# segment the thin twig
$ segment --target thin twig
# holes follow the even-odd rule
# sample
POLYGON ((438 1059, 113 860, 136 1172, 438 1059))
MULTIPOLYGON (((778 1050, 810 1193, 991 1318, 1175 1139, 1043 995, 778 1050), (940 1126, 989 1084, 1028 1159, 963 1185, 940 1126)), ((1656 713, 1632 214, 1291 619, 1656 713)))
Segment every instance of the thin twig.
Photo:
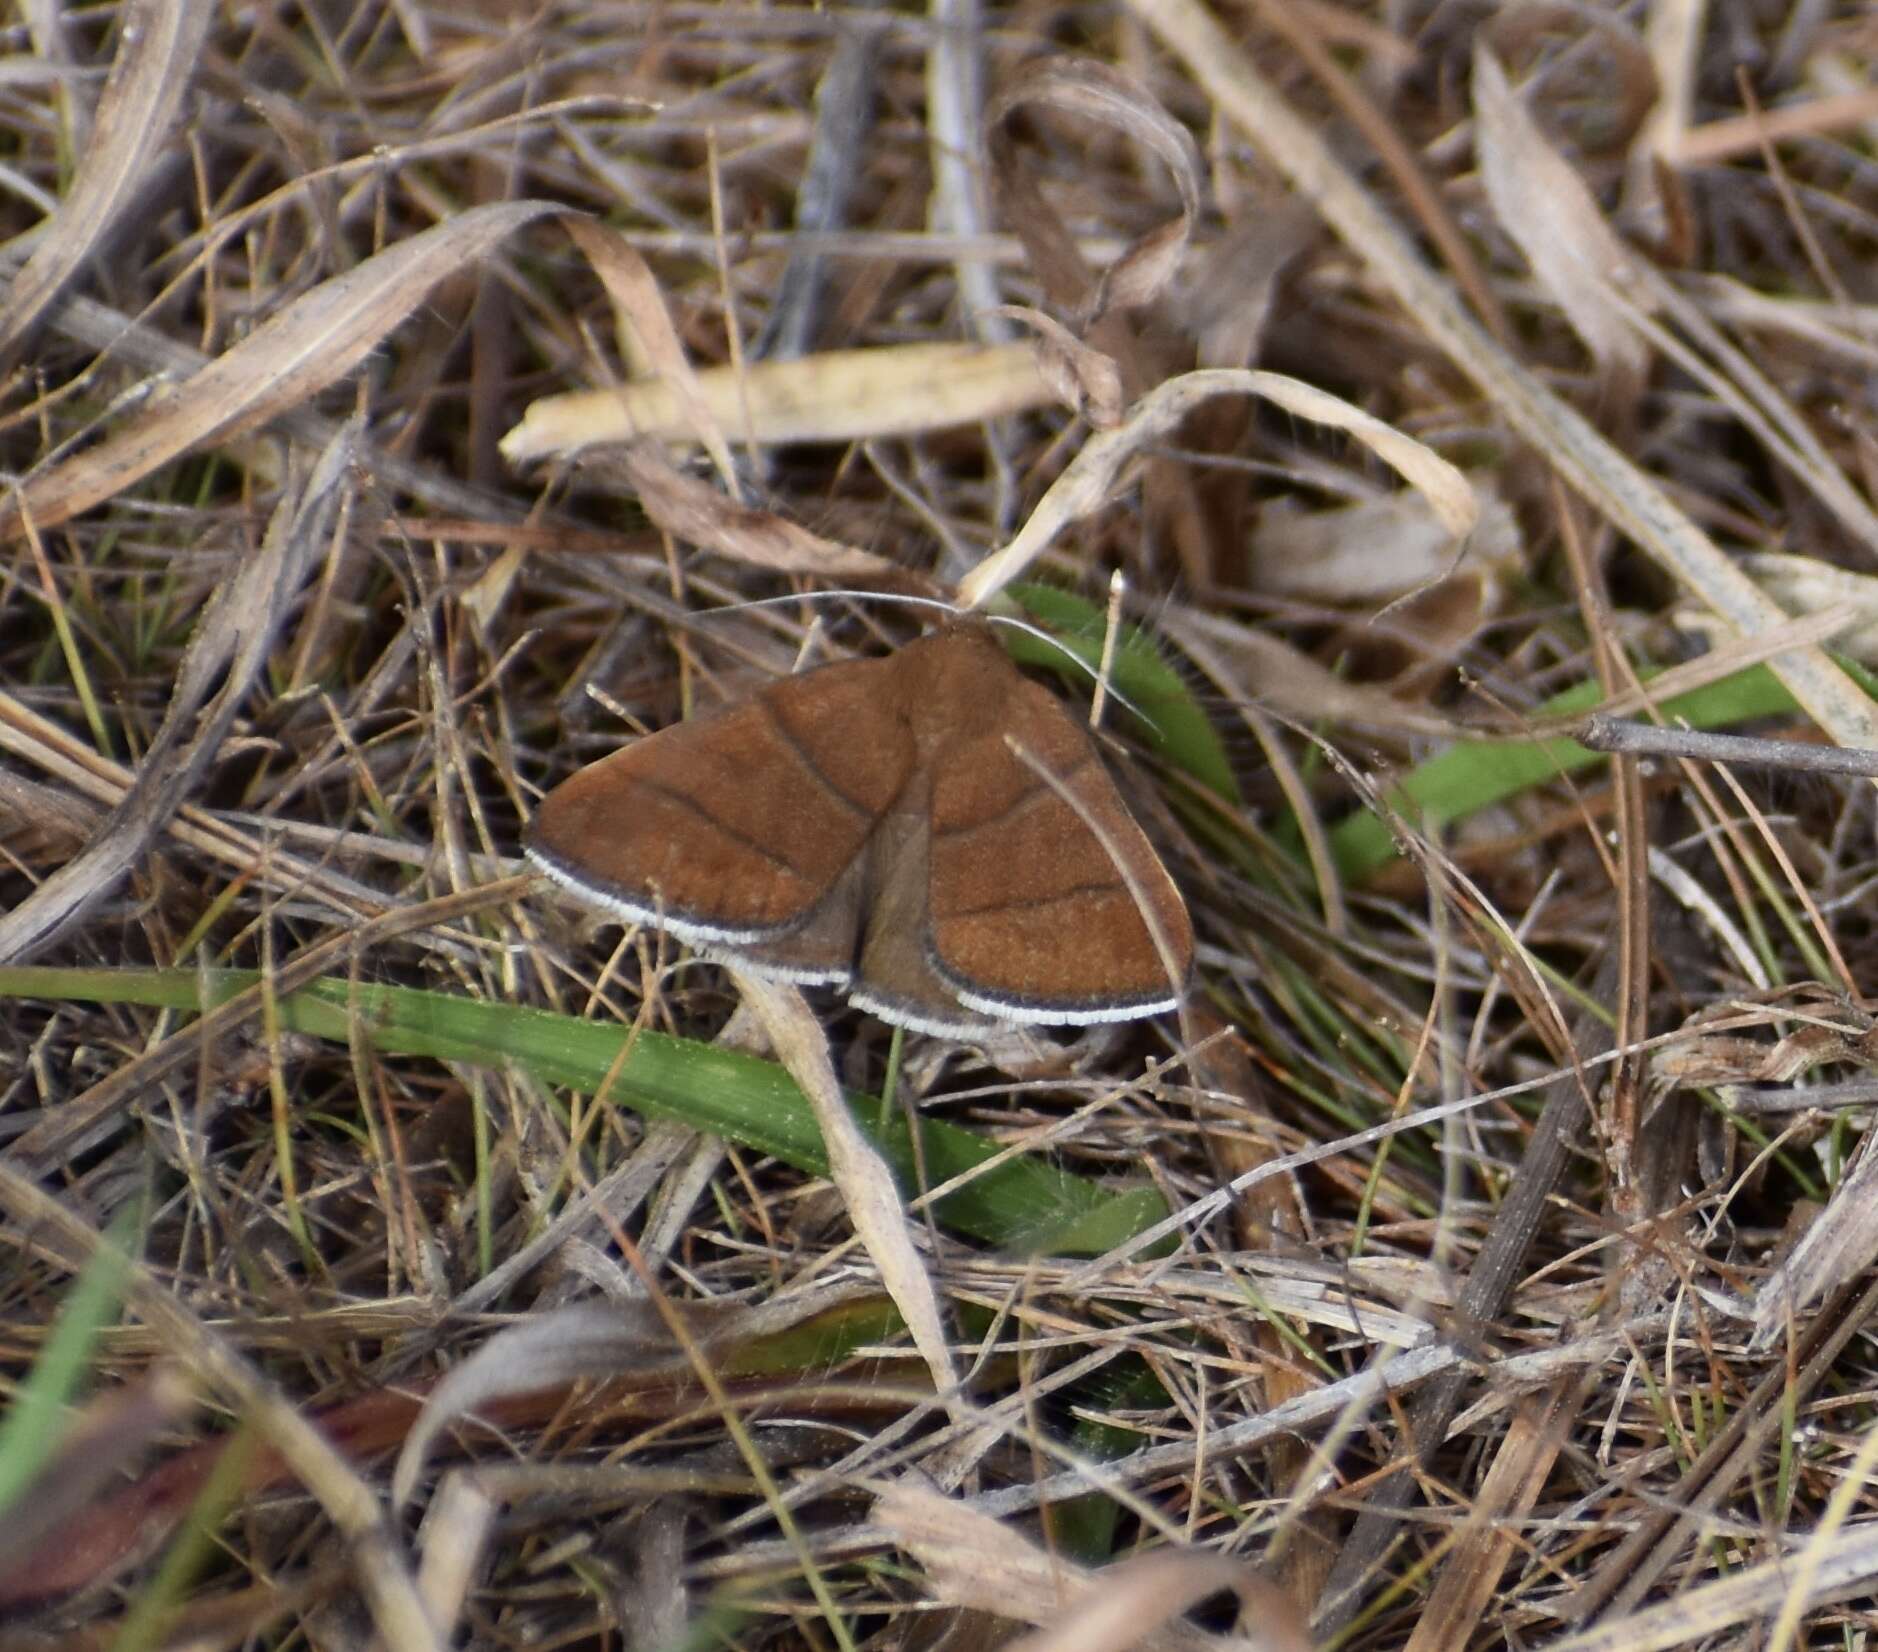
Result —
POLYGON ((1613 754, 1689 759, 1793 772, 1878 778, 1878 750, 1723 734, 1592 715, 1576 734, 1580 743, 1592 750, 1613 754))

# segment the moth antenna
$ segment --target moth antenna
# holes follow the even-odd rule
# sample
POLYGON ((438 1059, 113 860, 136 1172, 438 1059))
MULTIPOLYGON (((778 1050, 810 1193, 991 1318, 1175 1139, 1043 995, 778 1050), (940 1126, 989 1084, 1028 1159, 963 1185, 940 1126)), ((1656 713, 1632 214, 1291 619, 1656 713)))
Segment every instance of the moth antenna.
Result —
POLYGON ((1094 669, 1055 635, 1029 621, 1015 616, 970 609, 935 598, 851 588, 833 588, 748 600, 701 615, 836 599, 891 603, 936 610, 951 619, 975 612, 989 623, 1019 630, 1058 652, 1066 662, 1089 677, 1095 689, 1090 726, 1097 725, 1109 697, 1152 727, 1152 719, 1137 705, 1113 687, 1110 677, 1115 651, 1119 643, 1119 595, 1112 596, 1109 621, 1100 666, 1094 669))
POLYGON ((983 617, 991 623, 1021 631, 1057 652, 1067 664, 1087 676, 1095 687, 1097 698, 1090 718, 1092 726, 1098 721, 1103 700, 1110 697, 1152 728, 1153 720, 1143 709, 1114 687, 1108 679, 1114 656, 1113 643, 1118 640, 1118 632, 1113 626, 1106 636, 1100 666, 1093 667, 1080 655, 1065 645, 1060 637, 1026 620, 1007 615, 986 613, 983 617))
POLYGON ((846 588, 830 588, 796 593, 788 593, 768 598, 750 599, 709 611, 713 613, 729 613, 751 609, 836 599, 898 604, 936 609, 950 617, 957 617, 964 611, 954 604, 937 599, 910 594, 846 588))

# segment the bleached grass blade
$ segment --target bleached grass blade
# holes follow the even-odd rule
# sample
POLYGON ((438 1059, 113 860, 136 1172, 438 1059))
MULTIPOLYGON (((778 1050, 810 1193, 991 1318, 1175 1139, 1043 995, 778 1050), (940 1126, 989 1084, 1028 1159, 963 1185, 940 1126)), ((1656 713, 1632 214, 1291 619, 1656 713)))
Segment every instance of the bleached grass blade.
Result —
POLYGON ((118 22, 118 51, 95 110, 89 139, 63 198, 34 250, 0 301, 0 359, 7 356, 71 278, 87 263, 127 209, 137 205, 137 191, 164 153, 163 142, 187 89, 216 7, 189 0, 136 0, 122 9, 118 22))
POLYGON ((482 257, 517 230, 540 216, 563 210, 549 203, 523 201, 472 209, 400 243, 310 290, 110 437, 24 482, 20 496, 0 508, 0 538, 17 538, 27 516, 41 529, 60 524, 117 495, 171 460, 192 449, 233 436, 303 404, 317 392, 347 376, 426 296, 435 282, 482 257))

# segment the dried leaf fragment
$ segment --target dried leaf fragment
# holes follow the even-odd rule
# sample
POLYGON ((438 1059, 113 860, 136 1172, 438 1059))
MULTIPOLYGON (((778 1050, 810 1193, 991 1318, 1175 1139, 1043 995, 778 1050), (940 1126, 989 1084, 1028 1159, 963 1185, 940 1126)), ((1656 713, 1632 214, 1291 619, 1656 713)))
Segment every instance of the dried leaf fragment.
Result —
POLYGON ((914 577, 885 558, 823 538, 775 513, 739 504, 703 481, 682 474, 656 445, 643 441, 628 448, 621 463, 647 516, 675 538, 755 566, 825 578, 898 583, 914 577))
MULTIPOLYGON (((1054 403, 1055 394, 1030 344, 987 346, 950 343, 830 352, 788 360, 709 369, 694 374, 695 389, 706 413, 735 441, 761 446, 800 442, 848 442, 986 420, 1054 403)), ((611 389, 549 397, 533 403, 499 446, 513 464, 572 453, 594 445, 648 438, 682 446, 696 440, 692 420, 666 382, 647 380, 611 389)))

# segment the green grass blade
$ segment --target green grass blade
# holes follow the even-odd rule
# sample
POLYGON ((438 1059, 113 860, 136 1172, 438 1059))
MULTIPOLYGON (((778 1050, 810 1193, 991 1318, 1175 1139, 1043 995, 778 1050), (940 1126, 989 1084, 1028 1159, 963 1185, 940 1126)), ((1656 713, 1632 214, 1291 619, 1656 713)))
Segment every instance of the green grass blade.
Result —
MULTIPOLYGON (((741 1053, 622 1026, 422 990, 327 979, 278 1001, 282 1028, 345 1043, 356 1029, 379 1051, 472 1063, 491 1068, 519 1065, 541 1083, 597 1093, 612 1072, 607 1098, 650 1116, 676 1118, 815 1175, 826 1174, 828 1161, 808 1103, 780 1066, 741 1053)), ((1021 1154, 1007 1159, 937 1204, 938 1218, 958 1231, 1030 1254, 1098 1254, 1166 1216, 1165 1201, 1150 1189, 1114 1189, 1021 1154)), ((0 969, 0 993, 32 997, 137 1003, 189 1010, 204 1009, 196 973, 152 970, 103 971, 28 967, 0 969)), ((898 1111, 883 1122, 865 1101, 854 1108, 863 1128, 887 1158, 908 1197, 917 1194, 916 1164, 933 1187, 975 1169, 1003 1152, 1000 1146, 944 1121, 922 1120, 918 1154, 898 1111)), ((254 971, 216 971, 207 978, 216 1002, 257 983, 254 971)))
POLYGON ((107 1237, 77 1279, 52 1334, 0 1425, 0 1509, 11 1507, 58 1452, 66 1410, 84 1383, 97 1334, 117 1316, 129 1263, 125 1246, 140 1227, 141 1215, 134 1203, 114 1222, 107 1237))
MULTIPOLYGON (((1188 685, 1139 626, 1123 625, 1119 631, 1112 673, 1113 690, 1132 715, 1130 719, 1145 744, 1163 760, 1229 802, 1240 802, 1240 793, 1222 742, 1188 685)), ((1074 653, 1093 672, 1099 667, 1107 624, 1106 614, 1080 597, 1055 587, 1019 584, 1007 592, 1036 620, 1057 632, 1061 648, 1010 627, 1001 628, 1000 639, 1019 663, 1053 669, 1086 693, 1090 678, 1066 665, 1061 649, 1074 653)))
MULTIPOLYGON (((1476 742, 1453 746, 1411 770, 1386 795, 1390 808, 1411 825, 1446 826, 1527 789, 1605 762, 1607 758, 1566 737, 1545 740, 1476 742)), ((1765 667, 1756 667, 1663 703, 1663 712, 1701 730, 1796 710, 1793 699, 1765 667)), ((1389 826, 1383 819, 1366 811, 1343 820, 1329 835, 1341 875, 1353 882, 1362 882, 1399 853, 1389 826)), ((1539 706, 1534 717, 1548 718, 1594 711, 1602 697, 1596 684, 1582 684, 1539 706)))

